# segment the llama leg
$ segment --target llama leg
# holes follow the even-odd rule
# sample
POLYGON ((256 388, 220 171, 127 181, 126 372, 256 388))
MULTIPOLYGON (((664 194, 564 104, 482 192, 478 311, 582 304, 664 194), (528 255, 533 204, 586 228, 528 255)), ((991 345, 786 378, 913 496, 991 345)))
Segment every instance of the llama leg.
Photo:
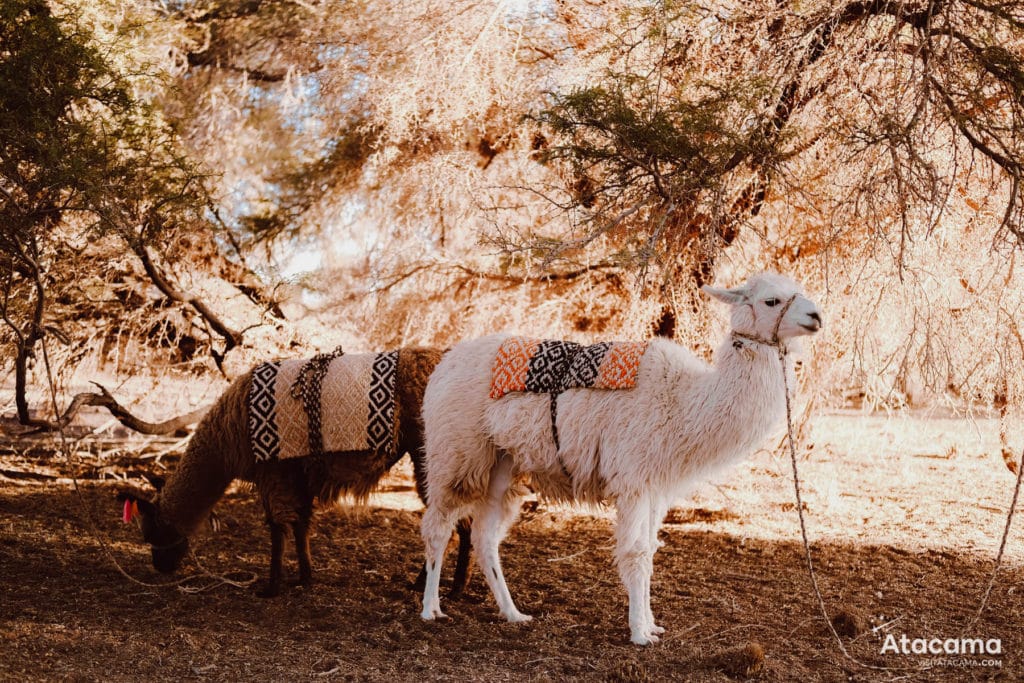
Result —
POLYGON ((269 598, 279 595, 282 573, 282 560, 285 530, 284 526, 271 520, 267 520, 271 536, 270 574, 266 586, 257 592, 258 597, 269 598))
MULTIPOLYGON (((458 551, 456 567, 451 588, 448 594, 449 598, 459 598, 468 581, 468 577, 470 558, 470 523, 467 517, 458 522, 456 529, 458 540, 458 551)), ((424 591, 427 573, 427 564, 424 563, 412 585, 413 590, 419 592, 424 591)))
POLYGON ((312 584, 312 574, 309 537, 310 523, 310 517, 303 515, 292 526, 299 569, 299 584, 307 587, 312 584))
POLYGON ((650 617, 649 595, 653 550, 650 546, 650 531, 651 511, 648 502, 638 499, 620 499, 617 504, 616 544, 615 554, 620 576, 629 596, 629 623, 632 643, 645 645, 658 641, 658 634, 654 632, 653 621, 650 617))
POLYGON ((493 468, 486 499, 480 502, 474 511, 471 535, 480 568, 494 596, 502 615, 510 622, 522 622, 532 620, 531 616, 521 613, 515 605, 503 576, 498 549, 500 544, 519 511, 520 497, 511 491, 511 459, 503 456, 493 468))
POLYGON ((441 610, 439 597, 440 575, 446 549, 451 536, 455 520, 454 515, 436 505, 428 505, 421 523, 421 534, 425 544, 426 570, 421 618, 428 620, 448 617, 441 610))
MULTIPOLYGON (((651 506, 651 514, 649 530, 650 532, 649 546, 651 550, 652 562, 654 553, 664 544, 658 538, 658 534, 666 513, 667 513, 667 504, 657 502, 651 506)), ((650 587, 651 575, 648 575, 646 582, 646 614, 650 632, 656 635, 659 635, 665 632, 664 628, 656 624, 651 607, 650 587)))
POLYGON ((421 568, 416 578, 411 585, 412 590, 416 592, 420 592, 424 591, 425 587, 427 571, 427 564, 425 561, 421 566, 421 568))
POLYGON ((458 540, 458 553, 455 571, 449 597, 456 598, 460 595, 467 584, 470 560, 471 528, 469 518, 463 518, 458 521, 456 529, 458 540))

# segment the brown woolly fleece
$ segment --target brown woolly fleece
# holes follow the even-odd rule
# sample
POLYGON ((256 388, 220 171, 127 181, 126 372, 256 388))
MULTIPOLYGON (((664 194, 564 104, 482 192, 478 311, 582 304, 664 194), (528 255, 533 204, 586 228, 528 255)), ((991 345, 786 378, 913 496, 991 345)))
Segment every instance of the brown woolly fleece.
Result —
MULTIPOLYGON (((387 471, 388 454, 369 451, 328 452, 321 456, 257 463, 252 450, 248 430, 248 396, 252 379, 250 371, 233 383, 200 422, 179 465, 153 501, 159 522, 185 537, 191 536, 206 519, 231 482, 236 478, 253 482, 265 508, 272 535, 271 586, 278 581, 283 527, 291 526, 296 531, 296 543, 302 569, 304 552, 306 557, 305 574, 309 573, 307 529, 313 510, 313 501, 332 502, 344 495, 362 503, 387 471)), ((413 462, 418 493, 425 501, 421 406, 426 383, 444 351, 430 348, 406 348, 399 351, 395 382, 395 424, 398 453, 409 453, 413 462)), ((468 530, 465 544, 468 563, 468 530)))

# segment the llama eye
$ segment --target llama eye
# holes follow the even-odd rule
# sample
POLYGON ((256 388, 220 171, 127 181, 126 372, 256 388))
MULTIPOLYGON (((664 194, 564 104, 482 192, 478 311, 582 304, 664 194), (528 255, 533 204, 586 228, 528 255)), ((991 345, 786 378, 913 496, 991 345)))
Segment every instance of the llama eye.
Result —
POLYGON ((770 307, 774 307, 779 304, 779 299, 775 298, 769 298, 764 301, 765 305, 769 306, 770 307))

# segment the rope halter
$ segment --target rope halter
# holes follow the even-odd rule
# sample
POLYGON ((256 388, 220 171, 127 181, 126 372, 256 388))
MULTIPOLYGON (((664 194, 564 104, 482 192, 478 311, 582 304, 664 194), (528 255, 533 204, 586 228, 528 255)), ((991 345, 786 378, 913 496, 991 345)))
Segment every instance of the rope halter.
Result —
MULTIPOLYGON (((774 324, 771 339, 766 339, 757 335, 749 334, 733 330, 730 334, 737 339, 744 339, 778 349, 780 358, 786 354, 787 350, 780 340, 778 335, 782 320, 785 316, 798 295, 794 293, 783 305, 774 324)), ((737 340, 734 345, 739 343, 737 340)))

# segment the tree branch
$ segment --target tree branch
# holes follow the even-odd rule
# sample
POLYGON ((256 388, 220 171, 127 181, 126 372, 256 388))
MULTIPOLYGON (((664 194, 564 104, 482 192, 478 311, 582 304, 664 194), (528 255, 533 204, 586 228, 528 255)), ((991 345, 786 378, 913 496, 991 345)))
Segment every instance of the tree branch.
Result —
POLYGON ((1021 174, 1021 164, 1015 160, 996 151, 979 138, 966 124, 968 117, 958 108, 950 95, 932 74, 928 74, 926 77, 933 90, 937 93, 957 128, 970 144, 975 149, 1005 170, 1008 174, 1016 176, 1021 174))
POLYGON ((390 290, 421 272, 433 269, 439 272, 450 272, 455 271, 467 276, 463 282, 473 279, 478 279, 515 285, 550 282, 570 282, 593 272, 606 272, 606 277, 613 277, 616 273, 607 271, 617 271, 621 267, 611 262, 606 261, 570 270, 533 276, 525 275, 513 275, 480 270, 457 263, 446 264, 428 263, 420 263, 401 273, 397 273, 383 285, 369 292, 351 293, 343 299, 346 303, 364 296, 379 295, 390 290))
POLYGON ((76 395, 58 422, 62 426, 66 426, 83 406, 98 406, 106 408, 122 425, 139 433, 149 435, 163 435, 175 433, 199 421, 209 410, 212 405, 207 405, 193 411, 159 422, 149 422, 135 416, 117 402, 105 387, 93 381, 101 393, 80 393, 76 395))
MULTIPOLYGON (((190 66, 208 67, 231 71, 243 74, 250 80, 263 83, 277 83, 282 82, 287 78, 287 73, 275 73, 256 68, 239 66, 234 64, 225 63, 218 58, 206 52, 188 52, 187 61, 190 66)), ((310 71, 310 73, 318 71, 323 67, 319 67, 310 71)))
MULTIPOLYGON (((136 244, 132 247, 142 263, 145 271, 157 288, 169 299, 175 302, 187 305, 193 308, 225 342, 225 353, 241 343, 241 334, 233 330, 214 313, 205 302, 196 297, 188 296, 174 288, 153 262, 146 246, 141 244, 136 244)), ((214 359, 219 368, 223 359, 223 354, 214 353, 214 359)))

